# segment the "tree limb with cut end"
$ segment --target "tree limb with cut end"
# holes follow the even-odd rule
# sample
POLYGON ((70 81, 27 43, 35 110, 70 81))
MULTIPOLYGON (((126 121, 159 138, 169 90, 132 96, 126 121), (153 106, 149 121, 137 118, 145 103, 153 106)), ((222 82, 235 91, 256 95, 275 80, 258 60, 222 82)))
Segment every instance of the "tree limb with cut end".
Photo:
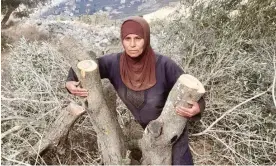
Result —
POLYGON ((194 77, 190 75, 184 74, 179 78, 169 94, 167 101, 160 116, 155 120, 151 121, 146 128, 143 137, 140 141, 140 143, 143 155, 142 162, 143 165, 157 165, 161 164, 170 165, 172 164, 172 146, 178 139, 182 133, 186 125, 187 119, 183 117, 176 114, 175 110, 176 106, 180 106, 189 107, 190 102, 195 102, 199 100, 205 92, 203 85, 194 77))
POLYGON ((71 103, 64 109, 62 109, 59 115, 55 121, 49 128, 44 137, 31 148, 27 151, 29 151, 29 156, 32 157, 43 154, 45 152, 49 149, 59 146, 63 146, 64 140, 66 140, 69 132, 77 119, 86 112, 85 111, 81 106, 73 103, 71 103))
POLYGON ((93 60, 84 60, 79 62, 75 71, 77 74, 83 88, 87 89, 89 94, 85 100, 84 99, 84 104, 89 115, 95 131, 96 131, 98 140, 98 145, 101 152, 104 164, 125 164, 127 152, 127 148, 126 148, 123 134, 121 129, 117 120, 117 116, 115 111, 110 111, 105 100, 103 90, 99 73, 98 66, 93 60))
POLYGON ((105 98, 100 76, 97 62, 95 53, 91 51, 90 52, 84 51, 81 46, 76 43, 73 39, 68 38, 60 41, 61 46, 60 49, 61 52, 66 55, 70 58, 70 63, 78 78, 82 87, 88 90, 88 95, 83 101, 85 108, 88 113, 93 128, 97 134, 97 138, 99 150, 102 155, 102 160, 104 164, 127 164, 125 163, 127 156, 127 148, 122 131, 117 120, 117 115, 113 108, 108 108, 108 103, 105 98))

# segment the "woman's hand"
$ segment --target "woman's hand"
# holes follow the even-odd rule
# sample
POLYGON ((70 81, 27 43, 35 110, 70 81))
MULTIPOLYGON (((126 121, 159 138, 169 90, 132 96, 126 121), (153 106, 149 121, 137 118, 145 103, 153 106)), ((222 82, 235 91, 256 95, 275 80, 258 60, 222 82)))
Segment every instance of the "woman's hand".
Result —
POLYGON ((199 104, 197 102, 193 102, 193 104, 191 108, 180 107, 176 107, 176 113, 181 116, 188 118, 190 118, 194 116, 199 113, 200 113, 200 111, 199 104))
POLYGON ((80 82, 73 81, 70 81, 66 82, 66 87, 70 93, 74 95, 79 96, 85 97, 88 96, 88 91, 86 89, 78 87, 79 83, 80 82))

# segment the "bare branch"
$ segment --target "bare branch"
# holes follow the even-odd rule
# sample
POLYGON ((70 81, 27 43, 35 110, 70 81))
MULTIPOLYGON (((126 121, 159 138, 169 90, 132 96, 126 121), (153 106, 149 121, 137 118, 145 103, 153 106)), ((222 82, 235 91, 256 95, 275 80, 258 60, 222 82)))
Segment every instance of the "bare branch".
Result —
POLYGON ((215 121, 207 128, 203 131, 199 133, 193 134, 191 135, 194 136, 198 136, 202 135, 206 133, 216 124, 227 115, 236 109, 244 104, 245 104, 250 101, 263 95, 267 93, 271 87, 269 88, 265 91, 248 99, 241 103, 229 110, 222 114, 222 116, 221 116, 215 121))

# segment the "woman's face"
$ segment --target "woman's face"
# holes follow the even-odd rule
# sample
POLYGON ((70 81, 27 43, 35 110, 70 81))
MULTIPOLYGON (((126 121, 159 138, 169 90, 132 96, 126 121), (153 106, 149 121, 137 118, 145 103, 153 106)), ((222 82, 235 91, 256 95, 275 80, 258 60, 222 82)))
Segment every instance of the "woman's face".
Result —
POLYGON ((144 47, 144 39, 139 36, 135 34, 128 34, 123 40, 123 46, 126 52, 130 57, 135 58, 142 54, 144 47))

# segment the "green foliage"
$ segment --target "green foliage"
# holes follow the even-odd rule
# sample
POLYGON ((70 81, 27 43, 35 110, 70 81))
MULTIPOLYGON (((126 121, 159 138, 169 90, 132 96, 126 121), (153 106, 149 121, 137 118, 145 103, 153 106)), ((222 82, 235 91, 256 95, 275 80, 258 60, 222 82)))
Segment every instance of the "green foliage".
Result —
POLYGON ((1 13, 5 13, 6 12, 8 8, 17 8, 21 2, 21 0, 1 0, 1 13))
POLYGON ((20 4, 22 4, 26 6, 28 8, 21 11, 19 11, 14 14, 18 17, 25 17, 29 15, 30 13, 30 9, 35 8, 38 4, 44 5, 48 2, 50 1, 48 0, 1 0, 1 13, 5 15, 8 10, 14 10, 19 7, 20 4))
POLYGON ((31 11, 27 10, 22 10, 24 11, 16 12, 14 13, 15 17, 19 18, 28 17, 29 15, 30 13, 31 15, 31 11))
POLYGON ((234 34, 236 32, 243 32, 241 37, 248 39, 257 38, 274 35, 276 28, 276 9, 275 11, 276 3, 272 0, 256 0, 250 1, 246 4, 240 4, 241 0, 233 0, 231 1, 213 1, 212 4, 205 8, 203 4, 198 5, 192 13, 191 21, 192 20, 195 22, 198 29, 202 29, 211 28, 216 30, 216 34, 218 38, 222 37, 231 37, 230 34, 234 34), (239 11, 238 14, 232 18, 228 15, 235 10, 239 11))
POLYGON ((82 15, 78 17, 78 21, 82 22, 86 24, 93 25, 114 25, 119 24, 117 20, 117 22, 116 24, 116 20, 111 20, 109 17, 108 13, 102 12, 97 12, 99 13, 95 13, 92 15, 82 15))

